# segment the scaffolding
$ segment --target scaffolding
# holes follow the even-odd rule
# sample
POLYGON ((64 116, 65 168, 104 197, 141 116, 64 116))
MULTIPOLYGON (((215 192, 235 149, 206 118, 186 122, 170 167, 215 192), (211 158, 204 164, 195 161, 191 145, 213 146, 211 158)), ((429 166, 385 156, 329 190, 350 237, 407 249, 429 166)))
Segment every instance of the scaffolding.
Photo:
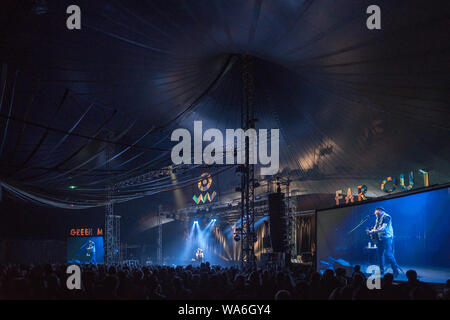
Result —
MULTIPOLYGON (((120 263, 121 250, 120 249, 120 221, 121 217, 114 214, 114 204, 112 201, 112 194, 115 190, 115 186, 111 183, 106 186, 106 197, 107 203, 105 207, 105 242, 104 246, 105 250, 105 265, 112 265, 120 263)), ((105 152, 106 158, 106 165, 107 171, 110 177, 110 163, 111 155, 113 152, 113 145, 108 145, 105 152)))
POLYGON ((284 212, 282 212, 283 234, 287 236, 283 238, 284 248, 283 253, 290 257, 296 256, 296 243, 295 245, 296 237, 295 231, 296 225, 296 221, 294 213, 296 208, 292 206, 292 199, 290 189, 290 185, 292 181, 289 175, 287 178, 283 178, 279 177, 276 178, 277 190, 280 193, 283 185, 285 188, 285 192, 286 196, 284 202, 284 212))
MULTIPOLYGON (((256 262, 254 248, 254 244, 256 239, 255 224, 255 165, 250 162, 250 152, 254 152, 254 146, 250 144, 250 138, 247 134, 245 137, 245 160, 244 164, 240 166, 239 170, 241 173, 241 185, 240 189, 241 193, 241 262, 242 266, 248 269, 254 269, 256 266, 256 262)), ((255 129, 256 122, 254 108, 255 85, 254 80, 254 62, 252 58, 246 55, 241 56, 242 68, 243 94, 243 101, 241 111, 241 122, 242 128, 246 131, 251 129, 255 129)))
POLYGON ((157 262, 156 260, 157 265, 163 265, 162 246, 162 230, 163 226, 162 221, 162 206, 160 205, 158 209, 157 221, 158 229, 157 248, 157 262))
POLYGON ((107 204, 105 212, 105 265, 111 265, 120 263, 120 221, 121 217, 114 214, 113 204, 107 204))

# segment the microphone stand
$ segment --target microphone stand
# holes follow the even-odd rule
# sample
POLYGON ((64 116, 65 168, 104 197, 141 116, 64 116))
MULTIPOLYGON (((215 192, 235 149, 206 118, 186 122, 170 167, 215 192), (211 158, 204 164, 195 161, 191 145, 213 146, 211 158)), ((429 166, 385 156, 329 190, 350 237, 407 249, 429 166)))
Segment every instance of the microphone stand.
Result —
POLYGON ((349 232, 347 233, 350 234, 353 232, 367 221, 369 220, 370 216, 370 215, 367 216, 361 220, 362 221, 349 232))

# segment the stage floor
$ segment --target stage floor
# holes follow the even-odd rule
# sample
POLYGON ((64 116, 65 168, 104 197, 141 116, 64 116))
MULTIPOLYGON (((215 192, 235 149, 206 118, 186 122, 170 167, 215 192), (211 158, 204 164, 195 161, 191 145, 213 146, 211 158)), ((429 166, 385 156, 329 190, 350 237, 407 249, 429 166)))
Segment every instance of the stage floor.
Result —
MULTIPOLYGON (((409 270, 414 270, 417 272, 418 278, 420 281, 429 283, 444 284, 450 279, 450 268, 434 267, 428 267, 409 265, 400 265, 402 272, 395 279, 395 281, 407 281, 406 272, 409 270)), ((367 263, 357 263, 351 264, 344 260, 340 259, 336 260, 334 259, 330 262, 325 262, 321 261, 321 266, 320 271, 321 273, 328 268, 335 268, 342 267, 347 269, 347 274, 348 276, 355 265, 361 265, 361 271, 367 274, 366 271, 370 265, 367 263)), ((393 273, 391 266, 386 266, 385 273, 393 273)))
MULTIPOLYGON (((423 267, 411 266, 407 266, 401 265, 402 272, 395 278, 395 281, 407 281, 406 272, 409 270, 415 270, 418 275, 418 279, 423 282, 430 283, 434 283, 445 284, 450 278, 450 269, 441 268, 423 267)), ((393 273, 391 267, 388 267, 385 271, 385 273, 393 273)), ((368 265, 361 265, 361 270, 367 270, 368 265)))

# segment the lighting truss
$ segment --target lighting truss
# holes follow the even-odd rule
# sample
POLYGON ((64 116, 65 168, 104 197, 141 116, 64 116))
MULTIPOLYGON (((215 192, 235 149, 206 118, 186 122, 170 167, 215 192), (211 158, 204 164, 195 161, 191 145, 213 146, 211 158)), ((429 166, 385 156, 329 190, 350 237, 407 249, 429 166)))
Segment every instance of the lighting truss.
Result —
MULTIPOLYGON (((250 163, 250 147, 253 151, 253 146, 250 146, 250 139, 246 136, 245 145, 245 164, 241 166, 241 227, 241 250, 242 248, 241 260, 242 266, 248 269, 254 269, 256 266, 256 262, 254 250, 254 243, 256 239, 255 224, 255 165, 250 163)), ((244 97, 241 112, 241 125, 244 130, 254 129, 256 123, 254 108, 255 93, 254 72, 254 62, 252 58, 246 55, 241 56, 242 68, 243 93, 244 97)))

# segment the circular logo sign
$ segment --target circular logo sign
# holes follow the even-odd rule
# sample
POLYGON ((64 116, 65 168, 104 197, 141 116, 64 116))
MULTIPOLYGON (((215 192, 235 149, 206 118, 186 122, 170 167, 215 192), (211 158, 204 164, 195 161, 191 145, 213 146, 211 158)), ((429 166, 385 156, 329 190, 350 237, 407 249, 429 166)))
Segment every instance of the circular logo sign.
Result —
POLYGON ((201 179, 198 183, 198 189, 203 192, 209 190, 212 184, 212 178, 210 174, 208 173, 204 173, 201 175, 201 179))

